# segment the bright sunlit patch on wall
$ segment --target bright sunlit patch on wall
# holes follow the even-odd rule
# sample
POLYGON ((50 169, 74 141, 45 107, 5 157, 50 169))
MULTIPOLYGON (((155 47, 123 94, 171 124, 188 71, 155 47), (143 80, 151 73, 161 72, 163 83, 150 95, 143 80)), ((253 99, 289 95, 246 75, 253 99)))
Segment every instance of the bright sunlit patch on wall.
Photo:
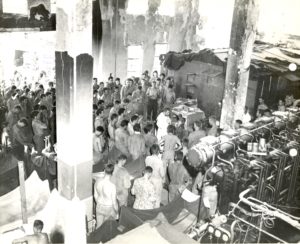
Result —
POLYGON ((161 0, 161 3, 158 9, 158 13, 161 15, 165 16, 169 16, 173 17, 175 14, 175 1, 173 0, 161 0))
POLYGON ((51 0, 51 13, 56 13, 56 0, 51 0))
POLYGON ((141 75, 142 71, 143 54, 143 50, 141 45, 130 45, 132 46, 128 46, 128 61, 127 72, 127 76, 129 77, 133 76, 138 77, 141 75))
POLYGON ((300 35, 300 31, 299 27, 300 17, 299 12, 300 4, 300 0, 262 0, 259 1, 260 7, 260 13, 258 23, 258 32, 264 32, 266 36, 265 35, 266 41, 272 42, 273 40, 277 41, 283 38, 285 34, 300 35))
POLYGON ((2 0, 3 8, 3 13, 8 13, 23 14, 27 15, 28 13, 28 9, 27 0, 2 0))
POLYGON ((155 70, 159 72, 160 72, 161 68, 160 59, 159 61, 159 56, 162 54, 166 54, 168 51, 169 47, 168 43, 157 43, 159 44, 155 44, 155 54, 154 58, 153 71, 155 70))
POLYGON ((148 9, 148 0, 129 0, 127 10, 126 9, 127 14, 136 15, 145 15, 148 9))
POLYGON ((232 19, 234 6, 234 0, 225 0, 227 1, 219 0, 199 0, 199 11, 200 17, 203 22, 203 29, 197 29, 197 34, 205 39, 205 45, 201 48, 223 48, 229 47, 230 36, 232 19))

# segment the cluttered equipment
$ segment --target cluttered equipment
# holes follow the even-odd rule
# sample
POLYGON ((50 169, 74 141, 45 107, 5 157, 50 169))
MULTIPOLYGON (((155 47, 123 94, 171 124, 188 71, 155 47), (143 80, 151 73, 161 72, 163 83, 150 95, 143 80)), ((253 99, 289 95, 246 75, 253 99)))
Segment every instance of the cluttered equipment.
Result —
POLYGON ((197 99, 190 99, 182 98, 178 98, 175 103, 174 107, 172 108, 172 112, 177 115, 181 114, 184 119, 185 117, 186 122, 185 126, 188 127, 192 127, 193 123, 196 121, 202 120, 205 119, 205 115, 203 111, 197 107, 197 99))
POLYGON ((202 189, 202 204, 200 205, 200 217, 197 224, 190 228, 188 235, 200 243, 271 243, 278 242, 282 243, 299 242, 300 238, 300 219, 299 215, 300 191, 300 132, 298 128, 300 121, 300 112, 297 108, 286 112, 274 112, 271 117, 263 117, 253 123, 246 124, 239 133, 223 133, 218 137, 205 137, 188 151, 187 162, 196 169, 207 168, 204 178, 210 180, 208 184, 216 189, 217 197, 211 191, 206 198, 202 189), (201 214, 205 209, 205 205, 209 211, 205 217, 201 214), (212 207, 215 211, 211 212, 212 207))

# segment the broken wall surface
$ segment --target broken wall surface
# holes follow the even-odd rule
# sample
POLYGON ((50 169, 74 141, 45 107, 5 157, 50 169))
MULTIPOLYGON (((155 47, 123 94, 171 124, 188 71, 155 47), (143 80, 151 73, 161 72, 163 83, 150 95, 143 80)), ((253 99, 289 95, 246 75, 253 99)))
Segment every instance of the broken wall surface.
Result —
POLYGON ((148 1, 148 8, 146 13, 134 15, 126 12, 128 1, 124 0, 115 1, 109 0, 101 0, 100 5, 102 20, 103 35, 100 59, 101 67, 99 67, 102 71, 99 78, 105 81, 111 72, 114 76, 119 77, 123 80, 127 77, 127 47, 131 45, 142 45, 143 52, 142 63, 142 71, 147 70, 152 72, 154 62, 155 46, 156 43, 169 43, 169 51, 181 51, 185 49, 191 49, 193 46, 193 40, 195 39, 196 27, 199 21, 198 6, 198 0, 174 0, 175 4, 175 16, 159 15, 158 12, 160 5, 163 0, 152 0, 148 1))
MULTIPOLYGON (((195 61, 190 62, 186 62, 179 70, 171 72, 173 73, 176 86, 176 97, 186 97, 186 92, 187 74, 195 73, 197 74, 195 78, 191 83, 195 85, 195 98, 197 98, 199 108, 203 110, 206 116, 214 115, 215 117, 219 118, 221 110, 220 103, 223 98, 225 82, 225 74, 222 66, 207 63, 194 60, 195 61)), ((252 110, 254 110, 255 106, 256 97, 257 93, 258 79, 253 77, 249 81, 246 100, 246 105, 252 110)))
POLYGON ((223 96, 224 88, 224 84, 225 78, 223 72, 223 67, 196 61, 186 62, 183 67, 179 70, 174 72, 174 77, 176 85, 176 97, 186 97, 186 89, 185 85, 187 81, 187 74, 196 72, 197 75, 192 83, 195 85, 195 98, 197 98, 199 108, 203 110, 207 116, 212 115, 219 116, 219 107, 218 103, 222 100, 223 96))
MULTIPOLYGON (((36 81, 42 71, 46 72, 46 77, 51 81, 53 81, 55 77, 55 62, 54 58, 55 50, 55 31, 50 31, 48 32, 12 32, 0 33, 0 75, 2 80, 10 81, 10 80, 15 78, 14 76, 15 70, 22 74, 24 81, 26 76, 27 84, 36 81), (23 52, 23 56, 17 57, 17 52, 23 52), (20 58, 20 60, 16 60, 15 58, 20 58)), ((15 85, 23 85, 17 83, 15 85)))

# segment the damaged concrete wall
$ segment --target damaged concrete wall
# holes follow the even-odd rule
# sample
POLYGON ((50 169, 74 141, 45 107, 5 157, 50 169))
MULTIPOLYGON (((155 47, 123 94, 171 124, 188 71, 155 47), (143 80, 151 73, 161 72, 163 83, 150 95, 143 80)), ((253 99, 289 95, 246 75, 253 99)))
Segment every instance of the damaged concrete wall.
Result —
MULTIPOLYGON (((176 95, 179 97, 186 97, 186 89, 185 85, 187 81, 187 74, 196 73, 198 74, 192 82, 195 86, 195 96, 198 100, 198 106, 205 112, 206 116, 214 115, 215 117, 219 119, 221 111, 221 108, 219 104, 223 99, 225 84, 225 74, 222 66, 207 63, 194 60, 190 62, 186 62, 178 71, 174 71, 174 77, 176 84, 176 95)), ((254 79, 250 79, 247 90, 246 105, 253 111, 255 107, 255 99, 258 81, 254 79)))
POLYGON ((175 0, 175 16, 163 16, 158 14, 158 10, 162 0, 148 0, 148 9, 146 13, 142 15, 134 15, 126 13, 127 4, 129 0, 121 0, 117 1, 109 0, 100 0, 100 4, 102 19, 102 26, 103 32, 101 60, 102 64, 102 69, 101 80, 106 80, 110 73, 124 80, 127 76, 127 46, 132 45, 142 45, 143 49, 143 65, 142 69, 152 71, 153 66, 156 43, 169 43, 169 51, 181 51, 185 49, 193 49, 196 32, 196 28, 199 22, 198 5, 198 0, 175 0))
POLYGON ((127 50, 124 44, 124 32, 125 24, 124 19, 125 19, 124 15, 126 7, 126 0, 112 1, 114 0, 100 0, 100 5, 102 21, 102 42, 100 59, 100 67, 99 67, 102 71, 98 78, 105 80, 109 77, 110 72, 115 76, 126 78, 127 62, 127 50))
POLYGON ((176 84, 177 97, 186 97, 186 89, 185 85, 187 81, 187 73, 195 73, 196 70, 197 75, 192 83, 195 85, 195 96, 198 100, 198 106, 204 111, 207 116, 214 115, 218 117, 220 113, 218 103, 222 100, 223 96, 224 88, 224 84, 225 78, 223 72, 223 67, 202 62, 198 61, 194 61, 190 62, 186 62, 184 66, 179 70, 174 72, 174 77, 176 84))
POLYGON ((196 26, 198 25, 200 17, 198 11, 199 0, 176 0, 175 9, 175 15, 170 31, 169 36, 169 40, 170 50, 179 52, 185 49, 192 49, 193 43, 194 38, 195 40, 196 32, 196 26))
POLYGON ((244 0, 240 1, 236 0, 233 17, 229 52, 228 57, 226 74, 225 87, 223 102, 221 122, 221 127, 226 128, 231 127, 236 119, 242 119, 246 102, 248 87, 250 65, 252 52, 256 34, 257 19, 259 11, 259 0, 244 0))

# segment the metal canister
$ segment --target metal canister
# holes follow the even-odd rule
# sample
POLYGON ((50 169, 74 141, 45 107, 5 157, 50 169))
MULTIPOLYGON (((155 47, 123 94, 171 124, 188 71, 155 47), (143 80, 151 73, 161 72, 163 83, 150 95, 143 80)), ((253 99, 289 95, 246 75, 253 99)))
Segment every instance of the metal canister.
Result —
POLYGON ((256 143, 253 143, 252 152, 258 152, 258 147, 259 149, 258 143, 254 142, 256 143))
POLYGON ((248 142, 247 145, 247 151, 250 152, 253 150, 253 143, 252 142, 248 142))
POLYGON ((264 138, 260 138, 259 143, 259 151, 262 152, 266 152, 267 148, 266 150, 266 139, 264 138))

